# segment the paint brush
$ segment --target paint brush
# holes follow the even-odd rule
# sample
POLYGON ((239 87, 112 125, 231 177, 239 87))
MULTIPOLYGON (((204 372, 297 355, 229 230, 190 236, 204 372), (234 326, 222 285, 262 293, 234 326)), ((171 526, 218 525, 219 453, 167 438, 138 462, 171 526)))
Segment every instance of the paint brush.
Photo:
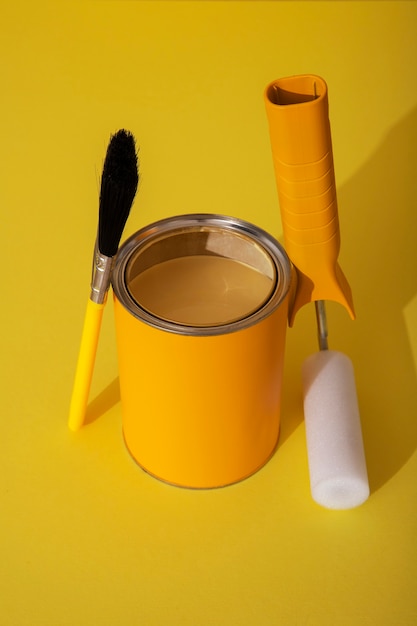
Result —
POLYGON ((87 305, 71 400, 68 425, 71 430, 76 431, 83 425, 88 401, 103 312, 110 284, 113 259, 117 252, 122 233, 134 199, 139 181, 137 153, 134 136, 128 131, 122 129, 110 137, 103 168, 99 201, 99 222, 94 254, 90 296, 87 305))

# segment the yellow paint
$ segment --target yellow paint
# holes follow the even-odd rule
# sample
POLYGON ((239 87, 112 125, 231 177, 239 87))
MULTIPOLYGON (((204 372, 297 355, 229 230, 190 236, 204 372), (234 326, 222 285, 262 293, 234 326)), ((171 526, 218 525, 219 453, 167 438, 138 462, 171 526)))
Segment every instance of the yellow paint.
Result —
POLYGON ((129 284, 128 288, 135 300, 143 307, 155 315, 178 323, 199 326, 224 324, 246 316, 261 306, 266 300, 274 285, 273 279, 243 263, 219 256, 193 255, 169 260, 155 265, 138 274, 129 284))

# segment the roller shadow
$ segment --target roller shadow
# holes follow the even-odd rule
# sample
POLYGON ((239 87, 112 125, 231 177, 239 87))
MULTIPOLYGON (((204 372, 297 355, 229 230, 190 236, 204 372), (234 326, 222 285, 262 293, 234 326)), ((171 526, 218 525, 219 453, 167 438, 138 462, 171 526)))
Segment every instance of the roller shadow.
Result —
MULTIPOLYGON (((394 476, 407 462, 417 448, 417 379, 416 346, 412 347, 404 312, 417 293, 417 212, 415 208, 417 193, 417 107, 390 130, 376 151, 353 177, 337 190, 342 244, 341 264, 352 288, 357 317, 353 324, 341 305, 329 303, 328 314, 330 347, 343 352, 351 358, 354 366, 371 491, 376 491, 394 476)), ((317 350, 314 306, 305 306, 298 314, 293 329, 288 330, 280 447, 302 422, 301 363, 310 352, 317 350)))
POLYGON ((119 377, 117 377, 95 398, 90 402, 87 408, 85 422, 86 425, 94 422, 119 402, 120 400, 119 377))
POLYGON ((415 206, 417 191, 417 107, 389 131, 379 148, 357 173, 338 192, 341 221, 342 242, 357 252, 346 269, 354 294, 357 318, 344 342, 346 351, 352 359, 355 368, 364 439, 371 489, 376 490, 396 474, 412 455, 417 446, 417 368, 404 314, 406 308, 417 293, 417 212, 415 206), (354 219, 349 219, 349 213, 354 214, 354 219))

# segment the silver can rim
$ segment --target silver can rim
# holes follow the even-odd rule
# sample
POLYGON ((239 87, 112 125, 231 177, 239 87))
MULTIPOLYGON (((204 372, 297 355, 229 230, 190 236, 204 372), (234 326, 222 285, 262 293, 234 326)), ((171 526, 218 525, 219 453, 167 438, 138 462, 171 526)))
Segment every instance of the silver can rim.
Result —
POLYGON ((191 213, 164 218, 142 227, 128 238, 119 249, 114 262, 111 281, 114 294, 123 307, 137 319, 157 329, 181 335, 198 336, 209 336, 227 334, 248 328, 260 322, 271 315, 285 300, 290 290, 291 276, 291 263, 285 250, 273 236, 261 228, 243 219, 220 214, 202 213, 191 213), (208 326, 192 326, 166 320, 154 315, 140 306, 132 297, 127 287, 125 278, 128 262, 138 248, 149 244, 153 239, 176 229, 194 229, 199 226, 203 228, 211 227, 224 228, 232 232, 245 235, 253 240, 269 254, 274 264, 277 276, 275 288, 262 306, 246 316, 224 324, 208 326))

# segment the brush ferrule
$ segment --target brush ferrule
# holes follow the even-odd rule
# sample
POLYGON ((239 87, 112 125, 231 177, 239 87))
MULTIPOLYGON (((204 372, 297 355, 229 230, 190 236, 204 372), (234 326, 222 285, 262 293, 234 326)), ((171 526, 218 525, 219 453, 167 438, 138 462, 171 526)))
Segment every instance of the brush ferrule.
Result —
POLYGON ((97 304, 101 304, 105 302, 110 284, 111 274, 113 263, 113 257, 109 257, 101 253, 100 252, 97 246, 96 247, 94 257, 93 270, 92 274, 90 299, 97 304))

